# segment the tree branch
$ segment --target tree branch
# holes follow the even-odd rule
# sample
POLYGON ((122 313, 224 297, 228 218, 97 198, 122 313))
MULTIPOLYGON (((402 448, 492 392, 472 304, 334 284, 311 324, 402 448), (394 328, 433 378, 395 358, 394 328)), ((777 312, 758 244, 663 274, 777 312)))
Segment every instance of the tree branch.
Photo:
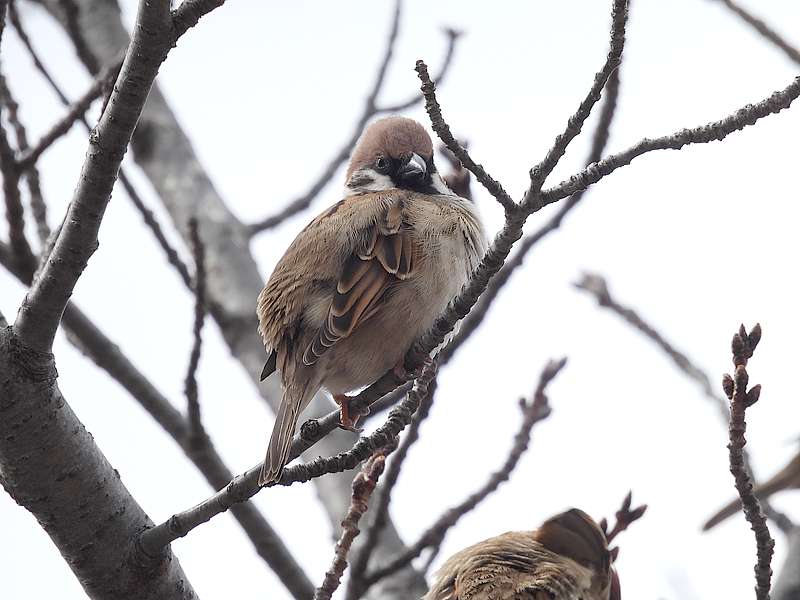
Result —
POLYGON ((407 551, 396 557, 386 565, 367 574, 364 578, 365 589, 409 563, 426 548, 436 549, 442 542, 447 533, 458 521, 498 488, 500 484, 508 480, 519 459, 528 448, 531 432, 534 425, 548 417, 551 411, 546 393, 547 386, 566 364, 566 359, 550 361, 543 370, 531 402, 526 402, 524 398, 519 399, 523 418, 519 431, 515 436, 512 448, 502 467, 491 475, 483 486, 456 506, 448 510, 431 526, 421 535, 417 542, 410 546, 407 551))
MULTIPOLYGON (((385 423, 368 436, 360 438, 350 450, 328 458, 321 457, 308 463, 302 463, 284 469, 279 480, 266 487, 272 487, 276 485, 287 486, 297 483, 301 483, 330 474, 352 469, 377 451, 394 443, 398 435, 411 421, 436 373, 435 363, 431 362, 424 369, 404 401, 391 412, 385 423)), ((258 476, 261 463, 231 480, 226 487, 210 498, 186 511, 174 515, 168 520, 142 533, 140 545, 149 554, 155 553, 177 539, 186 535, 195 528, 221 513, 253 496, 259 491, 258 476)))
POLYGON ((800 75, 785 88, 775 92, 765 99, 755 104, 749 104, 723 119, 690 129, 682 129, 672 134, 654 138, 645 138, 633 146, 621 152, 611 155, 600 161, 591 165, 555 186, 541 192, 541 206, 545 206, 589 187, 619 168, 629 164, 634 158, 655 150, 672 149, 679 150, 688 145, 720 141, 732 133, 754 124, 760 119, 788 108, 800 93, 800 75))
POLYGON ((770 564, 774 549, 774 541, 771 536, 758 500, 753 492, 753 484, 744 466, 742 451, 746 443, 745 436, 746 427, 745 414, 746 409, 758 401, 761 389, 760 384, 747 389, 749 377, 746 368, 747 363, 761 338, 761 326, 757 324, 748 334, 743 325, 733 338, 731 345, 735 369, 733 377, 725 373, 723 379, 722 387, 730 401, 729 452, 730 470, 734 478, 736 488, 742 501, 743 511, 755 534, 757 551, 757 561, 755 569, 757 600, 769 600, 770 583, 772 572, 770 564))
POLYGON ((368 508, 368 502, 384 469, 385 463, 385 454, 379 450, 364 465, 361 471, 353 480, 351 505, 342 523, 343 530, 340 539, 336 544, 333 562, 326 574, 323 582, 314 595, 314 600, 329 600, 339 586, 342 577, 347 567, 347 557, 354 539, 359 535, 360 531, 358 525, 361 518, 368 508))
POLYGON ((202 341, 201 334, 205 318, 205 278, 206 280, 204 249, 198 230, 197 219, 192 219, 189 223, 189 229, 191 244, 191 248, 195 264, 195 279, 194 283, 195 301, 193 336, 194 340, 185 382, 185 393, 187 400, 187 414, 191 438, 195 438, 194 443, 207 438, 201 418, 196 377, 201 351, 202 341))
POLYGON ((721 0, 723 4, 759 33, 767 40, 776 46, 781 50, 793 61, 797 64, 800 64, 800 50, 790 44, 784 39, 773 29, 762 20, 758 18, 746 10, 737 3, 732 0, 721 0))
POLYGON ((18 168, 21 172, 30 169, 44 152, 56 141, 70 130, 73 124, 82 118, 93 102, 98 98, 117 75, 122 63, 122 58, 101 71, 84 94, 69 106, 67 113, 46 132, 34 147, 22 152, 17 160, 18 168))
MULTIPOLYGON (((703 393, 714 405, 723 423, 727 426, 730 418, 730 412, 728 404, 714 389, 707 374, 687 356, 677 349, 635 311, 631 308, 623 305, 613 298, 603 277, 595 274, 585 274, 575 287, 591 294, 601 307, 607 308, 619 316, 659 347, 685 375, 697 383, 703 393)), ((788 517, 772 507, 767 500, 763 500, 765 513, 786 533, 794 527, 788 517)), ((742 448, 742 458, 749 477, 754 479, 750 458, 746 449, 742 448)))
POLYGON ((436 388, 435 378, 429 385, 426 393, 421 399, 420 406, 414 414, 409 430, 396 450, 390 463, 383 483, 378 492, 378 500, 372 521, 368 528, 364 541, 357 553, 355 561, 351 569, 347 593, 347 598, 353 599, 357 598, 362 594, 363 576, 369 563, 369 559, 381 533, 387 523, 392 491, 397 482, 406 457, 411 447, 419 438, 419 429, 421 424, 427 417, 432 406, 436 388))

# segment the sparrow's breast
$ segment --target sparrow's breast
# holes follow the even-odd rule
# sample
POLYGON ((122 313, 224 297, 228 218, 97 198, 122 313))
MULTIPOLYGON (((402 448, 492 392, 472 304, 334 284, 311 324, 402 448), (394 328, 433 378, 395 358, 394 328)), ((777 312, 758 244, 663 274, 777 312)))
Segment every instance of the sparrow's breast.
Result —
POLYGON ((395 282, 387 292, 380 310, 347 338, 340 340, 328 354, 323 386, 333 393, 344 393, 370 384, 399 363, 412 343, 426 332, 460 290, 479 263, 486 249, 486 238, 478 217, 471 203, 458 197, 419 195, 408 202, 405 216, 413 233, 414 247, 414 271, 411 277, 395 282))

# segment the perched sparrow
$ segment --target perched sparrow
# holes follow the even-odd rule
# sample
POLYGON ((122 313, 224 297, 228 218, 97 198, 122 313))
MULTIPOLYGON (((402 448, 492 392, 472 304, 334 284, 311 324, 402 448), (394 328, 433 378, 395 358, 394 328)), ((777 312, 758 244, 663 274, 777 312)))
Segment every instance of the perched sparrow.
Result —
POLYGON ((299 415, 320 388, 327 390, 341 407, 341 424, 348 429, 356 424, 348 413, 348 398, 344 393, 369 385, 391 368, 401 368, 404 355, 416 339, 427 331, 477 267, 486 249, 486 238, 479 218, 470 202, 454 194, 445 184, 434 166, 432 141, 421 125, 407 118, 389 117, 376 122, 366 129, 354 151, 348 168, 344 199, 323 212, 301 231, 278 263, 258 299, 259 331, 270 354, 262 374, 262 380, 277 368, 283 384, 283 395, 259 480, 260 486, 276 480, 284 467, 299 415))
MULTIPOLYGON (((761 500, 769 498, 773 493, 784 490, 800 488, 800 454, 798 454, 780 471, 768 480, 753 487, 753 491, 756 497, 761 500)), ((736 498, 720 510, 704 524, 703 530, 707 531, 721 522, 740 511, 742 506, 740 498, 736 498)))
POLYGON ((436 575, 436 580, 423 600, 620 600, 620 590, 618 578, 612 566, 615 553, 609 550, 605 535, 596 522, 583 511, 574 508, 549 519, 534 531, 510 532, 482 541, 459 552, 446 561, 436 575))

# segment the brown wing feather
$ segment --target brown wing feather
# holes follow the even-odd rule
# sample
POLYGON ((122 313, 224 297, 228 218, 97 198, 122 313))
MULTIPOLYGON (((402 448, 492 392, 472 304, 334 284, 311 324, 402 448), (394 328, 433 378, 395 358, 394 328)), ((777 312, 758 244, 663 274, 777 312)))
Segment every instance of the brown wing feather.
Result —
POLYGON ((401 200, 390 205, 384 214, 365 235, 363 247, 348 258, 337 282, 327 319, 305 351, 303 357, 304 364, 312 365, 331 347, 340 339, 348 336, 358 327, 376 313, 386 292, 396 281, 407 278, 412 272, 414 247, 410 232, 403 228, 403 204, 401 200))

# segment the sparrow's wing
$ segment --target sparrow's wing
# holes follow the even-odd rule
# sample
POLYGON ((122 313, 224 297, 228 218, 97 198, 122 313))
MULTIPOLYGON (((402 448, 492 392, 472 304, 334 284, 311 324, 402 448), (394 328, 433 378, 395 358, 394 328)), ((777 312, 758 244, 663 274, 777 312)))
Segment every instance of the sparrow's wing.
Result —
POLYGON ((412 275, 414 250, 410 231, 404 224, 404 203, 402 197, 387 206, 368 227, 356 233, 360 242, 346 259, 333 291, 333 295, 326 319, 304 351, 303 363, 311 366, 331 347, 339 340, 349 335, 379 310, 386 291, 395 283, 412 275))

